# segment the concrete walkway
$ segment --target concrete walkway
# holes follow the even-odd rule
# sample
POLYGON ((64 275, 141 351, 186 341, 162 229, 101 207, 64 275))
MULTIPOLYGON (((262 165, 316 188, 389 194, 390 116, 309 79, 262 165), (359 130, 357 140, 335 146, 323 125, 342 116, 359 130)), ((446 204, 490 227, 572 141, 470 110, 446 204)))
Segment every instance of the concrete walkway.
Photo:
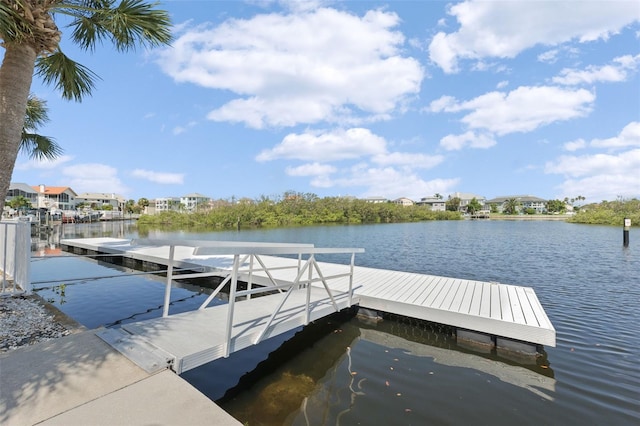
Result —
POLYGON ((170 370, 164 370, 155 374, 149 374, 112 348, 89 330, 47 342, 21 348, 0 355, 0 424, 5 426, 52 425, 220 425, 237 426, 241 424, 196 389, 170 370))

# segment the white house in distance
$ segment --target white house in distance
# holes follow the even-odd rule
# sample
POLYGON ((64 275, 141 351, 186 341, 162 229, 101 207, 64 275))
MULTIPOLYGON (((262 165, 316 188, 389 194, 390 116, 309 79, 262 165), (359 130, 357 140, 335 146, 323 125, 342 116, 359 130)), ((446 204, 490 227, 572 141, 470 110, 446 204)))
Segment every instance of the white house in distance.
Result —
POLYGON ((211 202, 211 198, 197 193, 193 193, 180 197, 163 197, 150 200, 150 205, 146 208, 145 213, 150 214, 158 214, 165 211, 180 211, 193 212, 210 207, 211 202))
POLYGON ((164 211, 176 211, 180 210, 181 198, 179 197, 164 197, 160 198, 156 198, 155 200, 151 200, 149 205, 144 213, 151 214, 156 214, 160 213, 164 211))
POLYGON ((539 214, 547 212, 547 200, 530 195, 513 195, 509 196, 502 196, 485 201, 488 206, 495 204, 499 213, 502 213, 507 200, 511 199, 515 199, 519 204, 518 210, 520 211, 525 210, 530 208, 535 210, 539 214))
POLYGON ((31 186, 31 190, 35 192, 35 203, 33 192, 28 191, 25 184, 11 184, 7 199, 11 199, 15 196, 21 195, 30 200, 33 208, 40 208, 65 210, 69 210, 75 208, 75 198, 77 195, 70 187, 48 186, 43 184, 36 186, 31 186))
POLYGON ((194 212, 200 209, 207 208, 211 199, 211 198, 198 193, 192 193, 181 197, 180 202, 184 207, 186 211, 194 212))
POLYGON ((433 211, 446 211, 446 202, 442 198, 432 197, 423 197, 420 201, 416 202, 416 205, 429 207, 433 211))
POLYGON ((388 199, 384 197, 378 196, 373 196, 365 198, 363 200, 368 203, 373 203, 375 204, 380 203, 384 203, 388 202, 388 199))
POLYGON ((111 205, 114 211, 124 211, 124 209, 126 202, 125 198, 120 195, 112 193, 82 193, 76 197, 76 205, 83 204, 89 205, 92 209, 99 210, 103 209, 104 206, 111 205))
POLYGON ((455 192, 455 193, 449 195, 449 199, 456 198, 456 197, 460 199, 459 211, 466 212, 468 204, 475 198, 480 204, 484 210, 486 202, 486 197, 470 193, 455 192))
POLYGON ((410 199, 405 197, 403 197, 393 200, 393 203, 399 205, 406 206, 410 206, 414 205, 414 201, 410 199))

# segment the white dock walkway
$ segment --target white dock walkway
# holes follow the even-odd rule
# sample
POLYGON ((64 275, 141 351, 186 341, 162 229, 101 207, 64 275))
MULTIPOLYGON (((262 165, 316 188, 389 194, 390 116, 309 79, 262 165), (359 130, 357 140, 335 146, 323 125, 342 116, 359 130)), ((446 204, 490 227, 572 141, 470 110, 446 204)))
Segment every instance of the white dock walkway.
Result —
MULTIPOLYGON (((160 349, 160 366, 166 360, 179 373, 248 346, 253 342, 290 330, 350 305, 349 288, 353 289, 351 303, 366 308, 453 326, 458 328, 529 343, 551 346, 556 345, 556 333, 532 288, 510 285, 354 266, 352 278, 345 270, 349 265, 318 262, 319 270, 303 276, 311 281, 311 292, 299 290, 240 301, 230 308, 235 319, 231 331, 225 334, 230 339, 227 346, 224 329, 229 317, 229 305, 210 307, 196 311, 130 324, 122 327, 128 334, 103 331, 103 338, 114 345, 131 346, 131 340, 141 340, 160 349), (333 301, 323 286, 321 278, 332 276, 330 287, 335 297, 333 301), (286 302, 273 314, 274 308, 286 298, 286 302), (305 305, 308 299, 310 304, 308 318, 305 305)), ((233 276, 234 255, 220 255, 225 249, 218 247, 198 247, 196 242, 173 241, 173 244, 191 244, 191 246, 176 246, 173 251, 173 262, 169 261, 171 250, 169 246, 136 245, 127 240, 108 238, 62 240, 62 245, 102 253, 122 254, 127 257, 173 267, 207 268, 219 276, 233 276)), ((260 255, 261 266, 249 273, 237 270, 236 279, 266 286, 289 285, 300 277, 298 270, 300 260, 270 255, 260 255)), ((242 245, 256 244, 256 253, 275 245, 255 243, 229 243, 239 250, 242 245)), ((297 245, 302 250, 316 250, 307 245, 297 245)))

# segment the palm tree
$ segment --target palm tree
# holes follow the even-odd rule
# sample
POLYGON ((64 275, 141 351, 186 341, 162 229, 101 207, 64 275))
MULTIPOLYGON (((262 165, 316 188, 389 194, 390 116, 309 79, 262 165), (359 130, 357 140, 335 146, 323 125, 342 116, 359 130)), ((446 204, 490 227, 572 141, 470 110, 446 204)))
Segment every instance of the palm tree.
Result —
POLYGON ((503 213, 511 215, 516 214, 520 205, 519 201, 515 198, 510 198, 506 200, 505 201, 503 207, 503 213))
MULTIPOLYGON (((79 101, 91 94, 97 74, 67 57, 60 48, 61 34, 55 19, 64 16, 69 17, 70 40, 86 51, 92 51, 105 40, 111 41, 119 51, 127 51, 141 45, 151 47, 169 43, 171 38, 169 13, 141 0, 0 0, 0 44, 5 50, 0 70, 0 211, 2 211, 18 152, 22 145, 29 95, 34 74, 47 84, 54 85, 65 99, 79 101)), ((32 139, 30 143, 38 143, 32 139)))

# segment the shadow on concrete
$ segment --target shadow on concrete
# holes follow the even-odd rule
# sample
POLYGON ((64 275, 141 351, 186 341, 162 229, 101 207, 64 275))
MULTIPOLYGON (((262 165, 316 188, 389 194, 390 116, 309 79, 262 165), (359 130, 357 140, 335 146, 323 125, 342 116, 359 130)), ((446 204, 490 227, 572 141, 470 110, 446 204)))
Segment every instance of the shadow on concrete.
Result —
POLYGON ((0 425, 20 425, 35 424, 87 402, 98 398, 148 377, 148 374, 112 349, 91 331, 87 331, 34 345, 20 348, 0 355, 0 425))

